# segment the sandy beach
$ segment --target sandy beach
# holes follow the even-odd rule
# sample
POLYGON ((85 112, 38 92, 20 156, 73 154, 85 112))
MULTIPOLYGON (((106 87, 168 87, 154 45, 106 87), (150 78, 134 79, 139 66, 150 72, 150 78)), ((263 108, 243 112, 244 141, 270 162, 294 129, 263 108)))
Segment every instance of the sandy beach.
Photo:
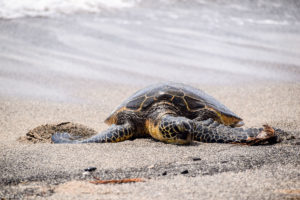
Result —
POLYGON ((284 4, 279 0, 264 9, 253 1, 240 5, 233 3, 225 5, 219 2, 204 2, 193 5, 178 3, 156 6, 146 1, 128 10, 106 10, 97 14, 79 14, 45 17, 25 17, 14 19, 0 19, 0 198, 8 199, 222 199, 300 199, 300 143, 286 142, 271 145, 253 146, 197 143, 191 146, 178 146, 154 141, 150 138, 131 140, 114 144, 69 144, 31 143, 18 140, 39 125, 69 122, 82 124, 99 132, 108 128, 104 121, 116 106, 137 90, 151 84, 167 81, 182 82, 201 89, 216 98, 244 120, 245 128, 260 127, 264 124, 279 128, 300 138, 300 33, 299 15, 293 3, 284 4), (87 167, 97 167, 93 175, 103 180, 131 178, 142 178, 145 182, 110 185, 96 185, 89 182, 94 177, 82 174, 87 167))

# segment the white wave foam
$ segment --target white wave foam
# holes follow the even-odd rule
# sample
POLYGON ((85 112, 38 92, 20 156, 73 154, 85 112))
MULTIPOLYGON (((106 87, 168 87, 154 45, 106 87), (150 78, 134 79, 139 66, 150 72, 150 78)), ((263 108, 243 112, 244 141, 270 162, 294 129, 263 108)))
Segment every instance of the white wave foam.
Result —
POLYGON ((99 12, 104 9, 119 9, 131 7, 135 5, 136 0, 0 0, 0 18, 9 19, 24 17, 28 16, 32 17, 39 16, 48 16, 58 14, 68 14, 80 12, 88 12, 95 13, 99 12))

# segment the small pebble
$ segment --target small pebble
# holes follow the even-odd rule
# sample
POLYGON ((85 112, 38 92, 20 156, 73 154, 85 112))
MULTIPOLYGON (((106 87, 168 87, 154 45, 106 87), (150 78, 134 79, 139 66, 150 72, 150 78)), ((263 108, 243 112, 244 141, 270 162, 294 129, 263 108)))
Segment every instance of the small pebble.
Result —
POLYGON ((190 172, 187 170, 185 170, 180 173, 182 174, 188 174, 190 172))
POLYGON ((200 161, 202 159, 198 157, 192 157, 192 160, 195 161, 200 161))
POLYGON ((154 168, 154 165, 150 165, 149 167, 148 165, 148 169, 150 169, 154 168))
POLYGON ((163 176, 167 175, 167 172, 166 171, 162 173, 163 176))
POLYGON ((83 170, 87 172, 92 172, 96 170, 98 168, 94 167, 89 167, 83 170))

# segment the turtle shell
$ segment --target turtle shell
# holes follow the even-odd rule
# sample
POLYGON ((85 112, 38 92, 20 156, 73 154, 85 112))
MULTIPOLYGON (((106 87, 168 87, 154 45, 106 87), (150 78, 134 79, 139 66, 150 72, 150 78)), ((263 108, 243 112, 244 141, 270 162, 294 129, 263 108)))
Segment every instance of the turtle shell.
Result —
POLYGON ((178 83, 169 82, 167 83, 158 84, 147 87, 138 91, 131 96, 115 109, 105 121, 108 124, 112 124, 116 122, 116 117, 118 113, 123 111, 128 110, 135 112, 143 112, 151 107, 154 103, 162 101, 166 101, 180 109, 184 113, 191 112, 195 113, 200 112, 205 109, 215 112, 219 119, 218 121, 226 125, 239 126, 243 124, 242 119, 218 101, 204 92, 198 89, 184 84, 178 83))

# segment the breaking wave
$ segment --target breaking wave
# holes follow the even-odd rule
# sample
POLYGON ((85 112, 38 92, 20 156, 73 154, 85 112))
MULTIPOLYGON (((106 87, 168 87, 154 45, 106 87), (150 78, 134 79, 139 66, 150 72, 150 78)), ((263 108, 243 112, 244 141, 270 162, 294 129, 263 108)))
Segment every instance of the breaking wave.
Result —
POLYGON ((33 0, 0 0, 0 18, 5 19, 11 19, 23 17, 51 16, 53 15, 66 14, 78 13, 82 12, 95 13, 101 12, 102 10, 113 9, 118 9, 129 8, 134 6, 136 1, 132 0, 62 0, 37 0, 39 1, 33 0))
MULTIPOLYGON (((235 13, 239 16, 247 16, 247 14, 252 12, 265 13, 272 15, 280 14, 280 16, 290 17, 294 18, 296 15, 297 21, 300 17, 300 1, 288 0, 284 1, 280 0, 247 0, 243 1, 231 0, 157 0, 90 0, 16 0, 0 0, 0 19, 10 19, 26 17, 42 17, 80 13, 100 13, 103 11, 109 11, 113 10, 116 11, 138 7, 150 7, 153 11, 165 6, 186 9, 187 11, 196 7, 200 10, 203 8, 214 10, 218 10, 218 13, 211 13, 215 16, 225 8, 230 10, 230 16, 235 13)), ((271 20, 272 21, 262 21, 268 24, 275 22, 271 20)))

